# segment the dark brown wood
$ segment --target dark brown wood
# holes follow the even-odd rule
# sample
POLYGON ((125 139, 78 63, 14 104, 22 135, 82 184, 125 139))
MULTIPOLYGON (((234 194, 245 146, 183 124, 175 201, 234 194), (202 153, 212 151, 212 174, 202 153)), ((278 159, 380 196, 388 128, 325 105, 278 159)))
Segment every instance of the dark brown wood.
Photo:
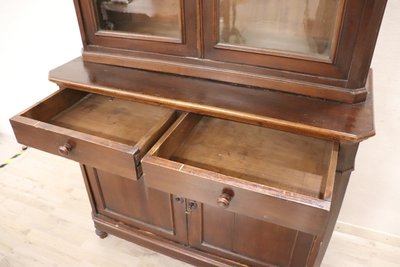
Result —
POLYGON ((331 209, 328 222, 327 221, 323 235, 317 237, 314 243, 310 256, 308 260, 308 266, 320 266, 322 260, 327 248, 334 229, 345 194, 348 183, 351 173, 354 169, 354 165, 355 159, 359 144, 353 144, 349 145, 341 145, 339 151, 338 159, 338 163, 336 173, 334 189, 333 193, 331 209))
POLYGON ((237 213, 233 213, 229 211, 222 211, 218 208, 206 205, 202 205, 202 207, 195 210, 188 216, 190 233, 199 233, 190 239, 191 246, 223 257, 227 257, 251 266, 303 266, 306 264, 307 256, 312 244, 313 236, 301 233, 291 229, 254 219, 237 213), (302 258, 297 256, 302 254, 302 258))
POLYGON ((17 141, 79 162, 90 202, 97 235, 102 238, 112 234, 198 266, 249 266, 316 267, 320 266, 335 225, 354 163, 359 142, 374 135, 372 99, 372 73, 369 68, 386 0, 314 0, 311 14, 309 2, 288 3, 277 0, 267 2, 281 8, 279 21, 274 21, 275 10, 268 8, 269 15, 257 10, 257 22, 251 22, 253 5, 240 10, 241 1, 193 0, 171 0, 164 10, 165 0, 147 0, 121 2, 100 0, 74 0, 84 48, 82 56, 50 72, 50 79, 62 89, 11 119, 17 141), (259 22, 265 33, 245 32, 259 22), (246 13, 239 23, 235 14, 242 11, 246 13), (287 48, 274 45, 287 39, 287 48), (272 15, 271 21, 264 21, 263 17, 272 15))
POLYGON ((144 187, 143 180, 137 181, 109 173, 89 166, 83 165, 82 170, 91 195, 94 207, 93 211, 94 215, 98 217, 105 216, 116 220, 122 223, 148 231, 169 239, 182 243, 187 243, 185 208, 184 204, 175 201, 173 195, 144 187))
POLYGON ((95 231, 96 235, 97 235, 102 239, 106 238, 108 235, 106 232, 96 229, 95 231))
POLYGON ((272 195, 270 190, 261 187, 257 190, 256 184, 251 184, 240 181, 232 181, 232 177, 225 176, 214 172, 208 172, 203 170, 180 164, 174 164, 165 160, 155 159, 145 157, 142 164, 145 169, 145 178, 146 186, 157 189, 192 198, 212 206, 217 206, 217 199, 225 187, 228 187, 235 192, 235 196, 227 210, 247 215, 257 219, 264 220, 309 233, 315 234, 320 232, 329 212, 329 202, 318 200, 296 197, 285 196, 283 192, 272 195), (296 221, 291 218, 296 216, 296 221))
POLYGON ((375 134, 373 122, 372 91, 372 73, 367 84, 369 93, 366 102, 352 105, 348 105, 282 93, 197 79, 111 66, 83 62, 81 58, 78 58, 50 72, 50 80, 62 86, 137 101, 155 103, 172 108, 214 116, 296 133, 343 142, 359 142, 375 134))
POLYGON ((86 41, 86 45, 91 45, 116 48, 121 49, 135 50, 161 53, 173 55, 188 56, 195 56, 198 54, 197 47, 197 36, 198 28, 197 21, 193 18, 197 18, 196 11, 196 0, 181 0, 180 2, 183 8, 182 13, 182 38, 179 42, 152 38, 149 36, 143 36, 125 35, 121 33, 117 33, 112 35, 103 32, 99 30, 99 26, 96 17, 96 13, 94 1, 88 0, 79 0, 75 2, 75 4, 80 12, 78 12, 78 18, 84 31, 83 39, 86 41))
MULTIPOLYGON (((366 0, 340 1, 339 6, 338 18, 335 28, 334 46, 332 50, 333 58, 327 61, 304 57, 287 53, 279 53, 257 49, 249 51, 233 46, 228 46, 219 44, 218 25, 220 20, 216 0, 205 1, 201 0, 182 1, 183 27, 183 43, 173 43, 141 36, 129 37, 119 34, 110 34, 99 31, 92 2, 88 0, 76 0, 76 6, 85 48, 84 57, 87 61, 165 72, 256 86, 263 88, 271 89, 350 103, 360 102, 366 99, 366 79, 385 6, 386 0, 378 1, 366 0)), ((317 20, 313 23, 322 22, 317 20)))
POLYGON ((298 73, 290 72, 282 72, 278 70, 261 68, 257 66, 239 64, 209 60, 200 60, 197 58, 178 57, 164 54, 155 54, 141 51, 119 50, 111 48, 93 46, 90 44, 82 54, 84 60, 100 63, 112 65, 130 67, 134 68, 134 64, 138 64, 137 68, 195 77, 199 77, 208 79, 226 81, 223 79, 218 79, 219 74, 228 75, 233 79, 227 82, 237 83, 241 80, 241 84, 248 85, 257 85, 262 88, 272 89, 261 81, 268 80, 275 81, 278 87, 278 81, 282 82, 280 87, 285 91, 285 81, 289 81, 300 86, 306 87, 311 83, 316 89, 322 79, 324 84, 320 84, 321 88, 340 91, 345 85, 346 81, 339 79, 330 79, 298 73), (154 65, 152 68, 150 64, 154 65))
POLYGON ((161 253, 171 256, 200 267, 230 267, 234 266, 241 267, 249 266, 248 265, 209 253, 205 252, 174 242, 159 237, 150 233, 127 225, 121 224, 111 219, 94 217, 95 228, 100 230, 127 240, 161 253))
MULTIPOLYGON (((284 191, 289 191, 294 195, 302 195, 314 198, 324 199, 327 190, 332 191, 331 180, 336 169, 337 151, 336 143, 282 132, 251 125, 203 116, 199 118, 198 114, 184 113, 154 146, 148 154, 156 157, 191 166, 234 177, 257 185, 277 188, 284 191)), ((233 193, 227 189, 220 193, 229 194, 233 198, 233 193)))
MULTIPOLYGON (((319 159, 306 159, 311 155, 320 156, 324 151, 333 149, 332 143, 314 139, 306 139, 300 136, 286 136, 282 132, 278 135, 265 129, 252 126, 206 118, 206 122, 217 122, 209 125, 199 122, 199 115, 183 114, 160 139, 142 160, 145 184, 149 187, 195 199, 212 206, 218 206, 218 199, 227 189, 231 191, 232 199, 229 204, 228 210, 263 220, 272 222, 309 233, 316 234, 320 232, 330 210, 330 202, 320 199, 321 191, 314 194, 304 191, 296 191, 295 184, 296 177, 299 173, 303 182, 309 189, 316 180, 307 180, 307 168, 312 169, 314 173, 321 168, 330 169, 333 173, 336 168, 336 161, 333 168, 325 164, 320 167, 314 165, 319 159), (293 187, 287 188, 283 183, 288 176, 293 187), (236 144, 239 148, 234 148, 234 144, 229 141, 241 139, 241 144, 236 144), (250 139, 241 131, 240 126, 248 130, 250 139), (281 170, 277 164, 285 161, 285 170, 281 170), (252 144, 255 136, 259 136, 256 140, 264 140, 255 143, 261 150, 252 144), (275 143, 281 148, 276 154, 275 143), (296 221, 289 218, 296 213, 296 221), (174 140, 181 140, 180 145, 174 140), (228 131, 231 137, 225 136, 228 131), (271 147, 265 144, 271 142, 271 147), (167 148, 163 147, 165 142, 167 148), (268 166, 266 170, 262 168, 268 166), (263 139, 264 134, 267 138, 263 139)), ((321 187, 321 180, 319 180, 318 191, 321 187)), ((332 160, 328 159, 329 165, 332 160)))
POLYGON ((305 75, 301 73, 285 72, 248 65, 240 65, 228 62, 223 64, 219 61, 205 60, 200 60, 196 58, 191 58, 177 59, 161 55, 156 57, 149 53, 135 53, 89 46, 87 50, 83 52, 83 58, 85 62, 89 62, 133 68, 194 77, 232 83, 247 86, 247 85, 263 89, 274 90, 342 102, 347 103, 358 103, 366 100, 367 94, 367 88, 363 87, 355 89, 349 90, 344 87, 348 81, 341 79, 332 79, 319 76, 315 76, 305 75), (135 55, 140 54, 139 58, 131 55, 135 55), (165 61, 162 58, 170 58, 165 61), (179 63, 182 61, 186 63, 179 63), (314 82, 307 82, 310 80, 314 82))
POLYGON ((360 25, 359 32, 355 46, 354 53, 352 53, 352 64, 349 73, 349 77, 347 87, 352 88, 360 87, 367 83, 369 66, 370 66, 380 27, 384 13, 387 1, 376 1, 368 0, 366 4, 364 10, 362 19, 360 25))
POLYGON ((134 179, 139 179, 141 175, 140 159, 155 142, 163 132, 173 121, 176 115, 174 111, 159 107, 146 105, 97 95, 93 95, 73 90, 66 89, 57 92, 28 110, 12 118, 11 123, 18 141, 24 144, 83 163, 109 170, 117 174, 134 179))

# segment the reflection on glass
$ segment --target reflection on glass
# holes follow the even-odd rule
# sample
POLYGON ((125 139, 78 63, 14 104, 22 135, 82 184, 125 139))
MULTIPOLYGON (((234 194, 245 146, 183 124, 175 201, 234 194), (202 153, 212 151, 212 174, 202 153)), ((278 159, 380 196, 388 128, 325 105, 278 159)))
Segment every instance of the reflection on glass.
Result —
POLYGON ((97 15, 100 29, 105 30, 154 36, 181 39, 181 35, 180 0, 94 0, 97 6, 97 15))
POLYGON ((331 56, 336 33, 335 29, 339 14, 339 0, 220 0, 220 43, 230 44, 245 47, 273 50, 280 52, 288 52, 325 59, 329 59, 331 56))

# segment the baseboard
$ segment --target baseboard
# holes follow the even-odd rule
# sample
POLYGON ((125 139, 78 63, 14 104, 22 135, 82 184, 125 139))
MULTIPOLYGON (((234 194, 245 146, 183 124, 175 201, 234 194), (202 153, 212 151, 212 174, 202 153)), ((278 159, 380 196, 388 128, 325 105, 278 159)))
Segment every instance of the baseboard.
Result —
POLYGON ((375 241, 398 247, 400 247, 400 236, 395 235, 388 233, 378 231, 368 228, 344 222, 338 221, 337 222, 335 227, 335 231, 348 234, 375 241))

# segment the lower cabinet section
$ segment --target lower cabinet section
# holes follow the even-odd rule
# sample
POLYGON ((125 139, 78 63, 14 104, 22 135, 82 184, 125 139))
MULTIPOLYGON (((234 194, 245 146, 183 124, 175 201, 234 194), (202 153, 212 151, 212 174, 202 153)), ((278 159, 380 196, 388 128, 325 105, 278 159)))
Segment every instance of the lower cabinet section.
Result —
MULTIPOLYGON (((129 233, 135 236, 133 229, 144 235, 145 240, 155 238, 147 246, 151 248, 157 250, 153 242, 157 244, 164 242, 164 245, 176 253, 176 248, 187 249, 190 260, 185 260, 197 265, 216 266, 277 266, 292 267, 305 266, 314 241, 314 236, 305 233, 222 209, 153 189, 145 187, 143 179, 136 181, 110 173, 85 165, 81 165, 94 212, 95 222, 101 221, 105 224, 114 229, 116 235, 131 240, 129 233), (169 242, 173 240, 175 244, 169 242)), ((134 241, 146 246, 141 239, 134 241)), ((101 231, 111 232, 108 228, 101 231)))
POLYGON ((324 254, 335 224, 353 166, 358 144, 340 144, 329 139, 321 139, 213 117, 173 110, 163 107, 69 89, 62 89, 25 111, 13 117, 11 121, 18 142, 80 162, 93 211, 93 216, 98 236, 103 237, 110 233, 199 266, 275 266, 288 267, 319 266, 324 254))

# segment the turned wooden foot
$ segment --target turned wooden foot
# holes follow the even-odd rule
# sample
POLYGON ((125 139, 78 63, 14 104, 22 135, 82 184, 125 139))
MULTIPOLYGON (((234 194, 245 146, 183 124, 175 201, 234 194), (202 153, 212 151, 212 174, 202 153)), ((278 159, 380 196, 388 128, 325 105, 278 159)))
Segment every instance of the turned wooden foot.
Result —
POLYGON ((95 231, 96 235, 98 235, 101 239, 105 239, 103 238, 107 237, 108 234, 106 232, 96 229, 95 231))

